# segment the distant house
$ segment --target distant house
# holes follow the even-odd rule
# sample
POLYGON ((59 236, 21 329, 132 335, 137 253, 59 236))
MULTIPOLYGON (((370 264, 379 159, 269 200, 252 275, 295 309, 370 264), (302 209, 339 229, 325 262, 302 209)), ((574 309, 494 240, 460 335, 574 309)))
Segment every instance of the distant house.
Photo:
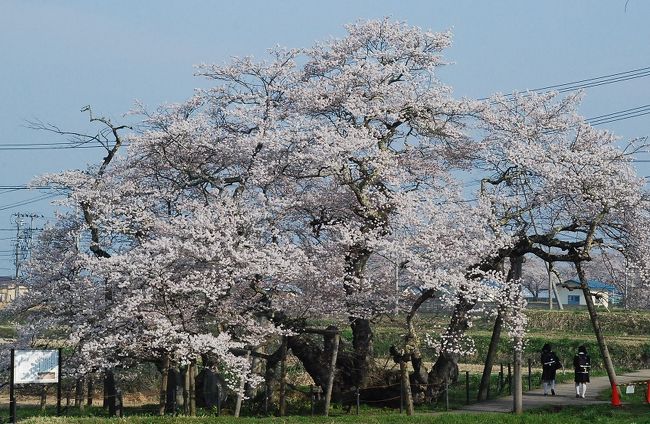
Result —
MULTIPOLYGON (((566 306, 586 306, 586 302, 584 294, 580 286, 579 281, 573 280, 568 280, 556 285, 561 303, 566 306)), ((588 280, 587 283, 593 297, 595 305, 600 306, 609 307, 611 303, 615 302, 619 295, 616 289, 613 285, 596 280, 588 280)))
POLYGON ((27 288, 21 285, 17 287, 16 286, 14 278, 7 276, 0 276, 0 306, 1 306, 10 302, 15 298, 17 294, 20 295, 26 292, 27 288))

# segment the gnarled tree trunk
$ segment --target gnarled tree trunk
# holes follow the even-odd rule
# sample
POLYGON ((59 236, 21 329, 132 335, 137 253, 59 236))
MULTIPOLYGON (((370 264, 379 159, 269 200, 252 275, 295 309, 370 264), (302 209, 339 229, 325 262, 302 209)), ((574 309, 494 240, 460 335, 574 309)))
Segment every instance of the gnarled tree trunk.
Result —
MULTIPOLYGON (((444 342, 441 351, 429 374, 428 379, 432 395, 435 398, 444 390, 445 384, 457 381, 459 373, 458 368, 458 363, 460 355, 453 349, 447 349, 444 342)), ((449 339, 455 340, 457 336, 465 333, 468 328, 468 314, 474 306, 475 302, 461 296, 454 309, 450 323, 445 332, 449 339)))
POLYGON ((584 296, 592 325, 608 376, 610 385, 617 385, 617 377, 609 351, 600 324, 598 316, 588 284, 585 274, 580 262, 574 262, 584 296))

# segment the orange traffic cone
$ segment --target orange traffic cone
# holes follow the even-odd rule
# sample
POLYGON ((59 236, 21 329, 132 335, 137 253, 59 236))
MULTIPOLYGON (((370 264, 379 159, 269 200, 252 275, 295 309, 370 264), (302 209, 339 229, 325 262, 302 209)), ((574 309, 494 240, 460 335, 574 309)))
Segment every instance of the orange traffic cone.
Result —
POLYGON ((616 384, 612 384, 612 396, 611 403, 613 407, 621 407, 622 405, 618 391, 616 384))
POLYGON ((646 400, 646 402, 650 404, 650 380, 649 380, 645 383, 647 383, 646 400))

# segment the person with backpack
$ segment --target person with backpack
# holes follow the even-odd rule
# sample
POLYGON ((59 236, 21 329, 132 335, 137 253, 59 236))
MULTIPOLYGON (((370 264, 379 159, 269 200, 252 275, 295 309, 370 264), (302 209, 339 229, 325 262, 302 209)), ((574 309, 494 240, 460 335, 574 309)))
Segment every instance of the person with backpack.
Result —
POLYGON ((590 381, 589 377, 589 373, 591 365, 589 356, 584 345, 578 346, 578 351, 574 357, 573 364, 574 364, 575 378, 574 378, 576 390, 576 398, 585 398, 585 396, 587 385, 590 381))
POLYGON ((552 396, 556 396, 555 389, 555 385, 556 371, 562 367, 561 361, 558 357, 552 350, 550 344, 546 343, 542 349, 541 356, 542 370, 543 370, 541 379, 543 384, 544 396, 547 396, 549 388, 552 396))

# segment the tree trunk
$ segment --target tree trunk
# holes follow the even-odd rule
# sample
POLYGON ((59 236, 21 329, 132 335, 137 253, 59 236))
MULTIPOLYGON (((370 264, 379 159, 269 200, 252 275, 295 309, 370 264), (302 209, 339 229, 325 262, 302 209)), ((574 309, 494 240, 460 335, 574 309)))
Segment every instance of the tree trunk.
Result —
MULTIPOLYGON (((260 347, 255 347, 252 352, 251 361, 251 371, 257 374, 261 374, 261 359, 257 355, 260 351, 260 347)), ((250 384, 246 384, 245 393, 246 397, 251 399, 255 398, 257 390, 250 384)))
MULTIPOLYGON (((514 370, 512 383, 513 407, 513 412, 516 414, 523 414, 523 391, 521 369, 522 371, 522 350, 523 342, 520 337, 515 337, 514 344, 514 370)), ((520 280, 522 275, 522 266, 524 258, 521 256, 516 256, 511 258, 511 274, 513 280, 520 280)), ((520 300, 521 290, 514 294, 513 299, 520 300)))
POLYGON ((89 408, 93 405, 94 385, 94 376, 91 372, 91 374, 88 374, 87 385, 87 400, 86 404, 89 408))
POLYGON ((331 356, 331 360, 329 370, 328 380, 326 389, 325 398, 324 415, 328 417, 330 406, 330 404, 336 371, 336 364, 339 346, 339 340, 340 336, 336 327, 328 327, 328 330, 334 331, 333 340, 333 344, 331 356))
POLYGON ((273 385, 273 381, 275 380, 278 363, 281 361, 283 349, 282 344, 276 351, 268 355, 265 366, 265 392, 264 407, 265 413, 268 413, 269 406, 273 401, 273 393, 272 389, 273 385))
POLYGON ((609 351, 608 350, 598 317, 597 313, 584 271, 580 262, 575 262, 575 265, 587 306, 593 328, 609 379, 610 385, 615 385, 617 380, 616 374, 609 351))
POLYGON ((483 372, 479 386, 477 398, 478 401, 488 400, 487 399, 492 370, 496 356, 503 323, 502 313, 499 311, 496 317, 490 342, 485 361, 483 372))
POLYGON ((189 365, 186 365, 181 372, 182 372, 182 388, 183 408, 183 412, 185 416, 189 415, 189 390, 190 380, 189 365))
MULTIPOLYGON (((373 336, 371 324, 369 319, 350 316, 348 319, 352 330, 353 360, 351 376, 354 386, 361 388, 367 386, 369 376, 372 364, 373 348, 373 336)), ((345 291, 347 296, 353 296, 359 292, 358 282, 363 280, 367 262, 371 255, 371 251, 363 242, 359 242, 350 247, 350 250, 346 256, 346 264, 345 269, 346 277, 344 283, 345 291)), ((376 228, 376 223, 372 219, 369 228, 376 228)))
POLYGON ((408 369, 406 360, 400 360, 399 364, 401 380, 402 390, 406 406, 406 411, 408 416, 413 415, 414 411, 413 398, 412 396, 408 369))
MULTIPOLYGON (((440 353, 429 374, 428 382, 429 382, 433 396, 435 397, 444 390, 446 383, 455 382, 458 378, 458 362, 460 355, 454 352, 454 349, 447 349, 443 343, 440 353)), ((456 337, 465 333, 468 327, 468 314, 476 303, 464 297, 460 297, 458 304, 455 306, 450 323, 445 332, 445 335, 451 338, 456 337)))
POLYGON ((189 415, 193 417, 196 416, 196 360, 192 360, 188 366, 187 371, 188 386, 189 396, 189 415))
POLYGON ((84 379, 85 378, 81 377, 76 380, 75 395, 75 407, 79 408, 82 412, 84 408, 84 379))
POLYGON ((408 369, 408 362, 412 361, 414 372, 414 381, 417 383, 428 383, 426 372, 423 368, 419 344, 420 344, 414 322, 415 317, 420 307, 428 300, 434 297, 436 293, 434 289, 427 289, 415 300, 409 312, 406 316, 406 327, 407 331, 404 337, 403 349, 399 351, 392 349, 393 358, 400 366, 400 371, 402 392, 405 396, 407 413, 411 415, 414 409, 414 403, 411 384, 408 369))
POLYGON ((373 335, 370 320, 360 318, 350 317, 349 319, 353 337, 352 344, 353 344, 354 358, 353 364, 354 368, 352 374, 356 387, 362 388, 367 385, 372 363, 373 345, 373 335))
POLYGON ((282 350, 280 366, 280 382, 279 405, 279 416, 286 416, 286 368, 287 346, 287 339, 285 335, 282 340, 282 350))
POLYGON ((167 395, 168 381, 170 360, 168 355, 164 354, 162 358, 161 369, 161 382, 159 396, 159 415, 163 416, 167 407, 167 395))
MULTIPOLYGON (((240 415, 242 402, 244 396, 245 384, 245 376, 242 375, 240 379, 235 406, 234 416, 237 417, 241 416, 240 415)), ((250 358, 250 352, 247 352, 246 357, 247 362, 250 358)))
POLYGON ((104 385, 104 404, 108 409, 108 413, 110 417, 116 416, 116 387, 115 378, 114 374, 112 370, 108 370, 105 372, 104 385))

